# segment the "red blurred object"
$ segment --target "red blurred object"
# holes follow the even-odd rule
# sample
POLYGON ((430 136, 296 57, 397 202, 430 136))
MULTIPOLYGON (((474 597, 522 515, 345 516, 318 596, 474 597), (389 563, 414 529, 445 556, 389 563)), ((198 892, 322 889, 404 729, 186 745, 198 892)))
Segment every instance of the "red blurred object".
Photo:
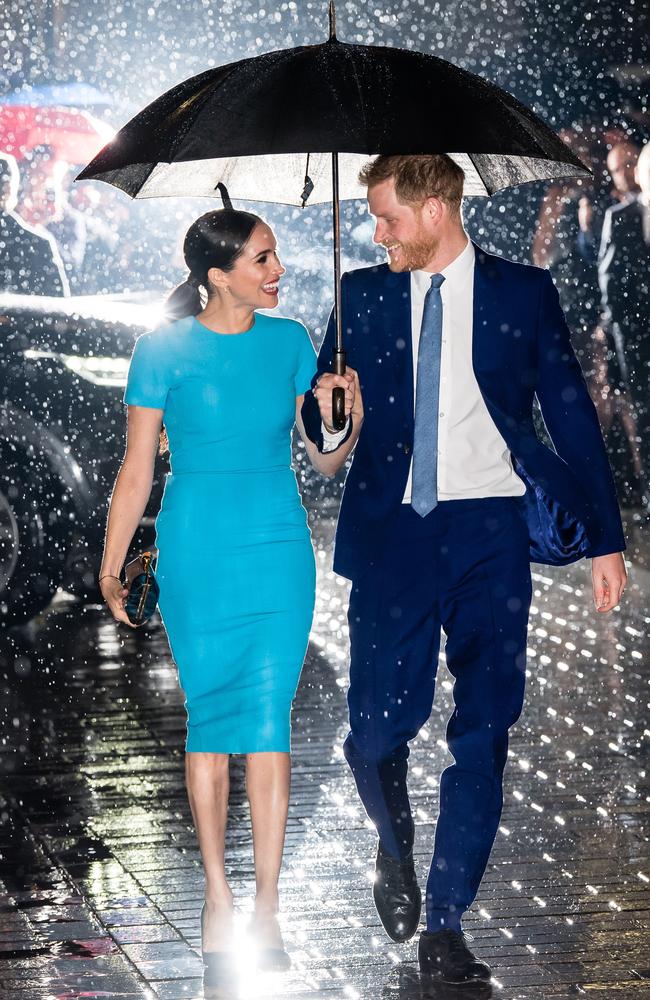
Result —
POLYGON ((41 108, 25 106, 0 105, 0 150, 11 154, 18 160, 24 159, 34 147, 44 145, 52 147, 56 158, 75 164, 85 163, 97 154, 102 147, 114 137, 115 129, 88 113, 68 108, 41 108))

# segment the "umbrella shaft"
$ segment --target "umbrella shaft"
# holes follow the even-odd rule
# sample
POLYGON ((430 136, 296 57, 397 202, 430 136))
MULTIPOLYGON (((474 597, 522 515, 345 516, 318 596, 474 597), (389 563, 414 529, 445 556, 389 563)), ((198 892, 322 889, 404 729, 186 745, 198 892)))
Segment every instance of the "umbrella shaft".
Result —
POLYGON ((341 293, 341 266, 340 227, 339 180, 339 172, 338 153, 332 153, 333 227, 334 277, 334 302, 336 333, 334 355, 334 369, 337 374, 343 374, 345 370, 345 355, 342 342, 341 293))
MULTIPOLYGON (((345 374, 346 368, 345 352, 342 345, 341 292, 340 245, 340 219, 338 155, 335 151, 332 155, 333 232, 335 308, 335 324, 336 334, 335 345, 333 349, 333 369, 336 374, 341 375, 345 374)), ((339 431, 345 427, 345 395, 342 387, 338 386, 332 390, 332 418, 334 430, 339 431)))

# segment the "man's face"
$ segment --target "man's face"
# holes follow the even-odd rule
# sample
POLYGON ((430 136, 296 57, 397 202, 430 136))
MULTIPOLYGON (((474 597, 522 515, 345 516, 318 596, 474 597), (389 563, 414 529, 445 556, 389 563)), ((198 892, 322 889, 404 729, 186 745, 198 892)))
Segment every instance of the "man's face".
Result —
POLYGON ((636 161, 638 156, 638 150, 626 142, 613 147, 607 157, 607 168, 616 189, 622 194, 627 194, 631 191, 635 190, 636 186, 634 177, 636 161))
POLYGON ((439 240, 427 229, 422 207, 400 203, 396 197, 393 177, 374 185, 368 189, 368 199, 369 209, 376 223, 373 241, 387 249, 389 267, 394 273, 424 268, 436 251, 439 240))

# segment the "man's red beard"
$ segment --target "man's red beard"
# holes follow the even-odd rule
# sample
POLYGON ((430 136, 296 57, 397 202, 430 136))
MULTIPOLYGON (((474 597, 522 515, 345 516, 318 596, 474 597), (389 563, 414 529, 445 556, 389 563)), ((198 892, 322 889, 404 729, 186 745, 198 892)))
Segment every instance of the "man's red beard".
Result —
POLYGON ((395 272, 402 272, 423 269, 436 252, 438 248, 440 239, 429 236, 425 239, 420 237, 408 242, 399 243, 400 251, 398 256, 389 255, 388 261, 390 269, 395 272))

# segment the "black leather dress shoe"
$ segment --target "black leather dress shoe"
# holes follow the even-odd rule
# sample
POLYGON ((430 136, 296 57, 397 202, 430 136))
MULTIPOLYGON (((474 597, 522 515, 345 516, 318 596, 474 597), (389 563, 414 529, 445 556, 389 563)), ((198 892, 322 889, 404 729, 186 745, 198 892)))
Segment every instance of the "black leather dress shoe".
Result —
POLYGON ((412 855, 402 862, 385 854, 379 843, 377 854, 373 892, 375 904, 383 926, 390 938, 396 942, 404 942, 413 936, 418 926, 421 909, 421 893, 416 878, 412 855))
POLYGON ((421 973, 451 984, 484 983, 490 982, 491 969, 475 957, 469 948, 462 932, 457 932, 447 928, 434 932, 422 931, 418 946, 418 959, 421 973))

